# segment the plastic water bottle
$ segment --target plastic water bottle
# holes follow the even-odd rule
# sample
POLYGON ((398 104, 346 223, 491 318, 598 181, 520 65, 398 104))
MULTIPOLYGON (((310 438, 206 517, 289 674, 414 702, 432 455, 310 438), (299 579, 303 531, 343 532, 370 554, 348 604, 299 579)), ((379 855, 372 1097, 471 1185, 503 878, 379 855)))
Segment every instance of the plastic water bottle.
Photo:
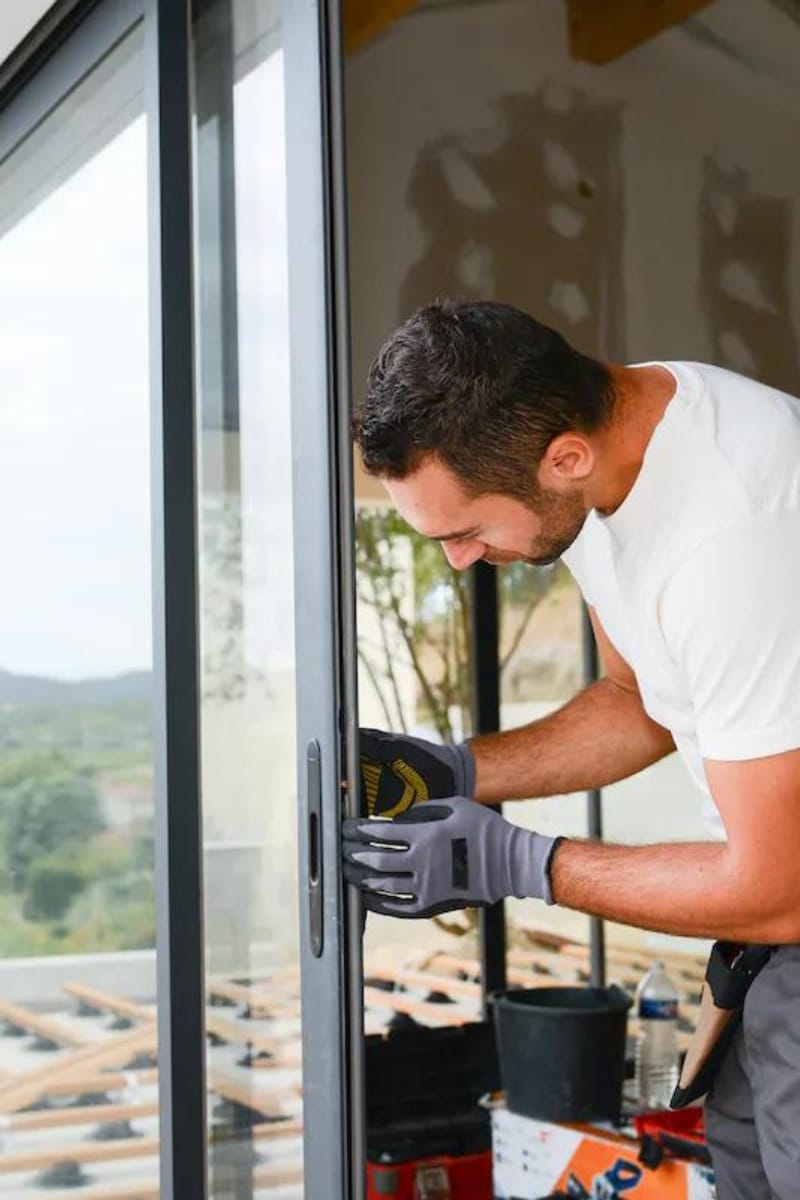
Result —
POLYGON ((639 1029, 636 1047, 636 1089, 639 1106, 644 1109, 656 1109, 668 1107, 679 1073, 679 1047, 677 1037, 678 1013, 678 993, 662 962, 656 960, 641 980, 636 990, 636 1007, 639 1023, 639 1029))

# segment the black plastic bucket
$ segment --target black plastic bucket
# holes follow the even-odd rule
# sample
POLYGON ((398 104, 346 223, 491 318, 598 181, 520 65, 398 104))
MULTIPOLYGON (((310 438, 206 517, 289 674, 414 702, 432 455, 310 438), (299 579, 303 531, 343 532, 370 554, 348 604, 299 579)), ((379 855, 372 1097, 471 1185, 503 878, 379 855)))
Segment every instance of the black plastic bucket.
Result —
POLYGON ((501 1077, 509 1111, 548 1121, 618 1120, 624 1076, 627 1014, 632 1002, 626 992, 615 986, 607 988, 558 986, 505 991, 492 996, 501 1077))

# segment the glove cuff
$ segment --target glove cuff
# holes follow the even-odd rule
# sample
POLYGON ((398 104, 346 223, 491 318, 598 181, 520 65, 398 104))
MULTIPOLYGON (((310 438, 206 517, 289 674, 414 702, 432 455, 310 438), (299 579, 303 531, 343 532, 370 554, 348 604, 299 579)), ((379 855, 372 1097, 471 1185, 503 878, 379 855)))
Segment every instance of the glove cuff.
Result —
POLYGON ((453 765, 456 795, 464 796, 470 799, 474 799, 476 776, 476 767, 474 757, 467 741, 453 745, 451 748, 454 752, 453 765))
POLYGON ((560 835, 550 839, 550 844, 545 853, 542 864, 542 898, 547 905, 554 905, 556 902, 553 896, 550 872, 553 856, 556 849, 565 839, 560 835))
POLYGON ((544 900, 546 904, 551 905, 555 903, 552 892, 549 870, 552 856, 557 844, 565 839, 558 837, 548 837, 514 825, 509 857, 510 879, 509 894, 521 899, 528 897, 544 900))

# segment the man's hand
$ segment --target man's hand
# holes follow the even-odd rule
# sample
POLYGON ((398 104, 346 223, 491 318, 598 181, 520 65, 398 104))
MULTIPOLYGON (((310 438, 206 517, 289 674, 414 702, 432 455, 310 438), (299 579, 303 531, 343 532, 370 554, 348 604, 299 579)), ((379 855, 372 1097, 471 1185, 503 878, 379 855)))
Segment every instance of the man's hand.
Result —
POLYGON ((367 729, 360 729, 360 758, 362 785, 367 810, 370 816, 395 817, 413 805, 427 800, 457 795, 472 797, 475 785, 475 763, 467 742, 456 745, 439 745, 419 738, 367 729))
POLYGON ((399 813, 392 823, 382 819, 350 818, 343 821, 345 874, 348 881, 362 888, 367 909, 381 914, 405 917, 428 917, 454 909, 492 904, 506 896, 541 898, 552 904, 549 877, 549 860, 559 839, 542 836, 509 823, 499 814, 466 797, 456 796, 399 813))

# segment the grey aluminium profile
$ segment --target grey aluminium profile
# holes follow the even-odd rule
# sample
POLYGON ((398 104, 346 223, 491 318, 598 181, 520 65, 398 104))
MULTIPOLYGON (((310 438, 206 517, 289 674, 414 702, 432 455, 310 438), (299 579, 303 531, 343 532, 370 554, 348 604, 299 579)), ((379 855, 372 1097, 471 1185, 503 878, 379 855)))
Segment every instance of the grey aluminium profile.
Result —
MULTIPOLYGON (((501 728, 500 711, 499 607, 497 568, 481 561, 474 564, 469 573, 471 620, 471 658, 473 671, 472 706, 473 731, 477 734, 496 732, 501 728)), ((489 1016, 489 996, 506 988, 506 932, 504 903, 500 901, 490 907, 478 910, 480 947, 482 1014, 485 1019, 489 1016)), ((494 805, 495 811, 502 812, 502 806, 494 805)))
MULTIPOLYGON (((333 294, 341 279, 332 266, 331 160, 328 61, 330 46, 327 13, 315 0, 287 0, 283 10, 284 85, 286 118, 291 410, 293 446, 293 486, 297 740, 298 762, 298 858, 301 884, 300 929, 304 1093, 303 1102, 305 1195, 333 1200, 361 1200, 364 1161, 353 1156, 353 1142, 348 1140, 353 1100, 350 977, 343 942, 349 898, 343 895, 340 864, 344 729, 352 718, 350 688, 347 692, 348 717, 343 716, 343 624, 350 619, 342 608, 341 565, 345 551, 339 532, 342 464, 337 462, 338 429, 343 401, 341 367, 335 356, 338 329, 334 304, 347 299, 333 294)), ((355 1035, 357 1056, 362 1039, 355 1035)), ((355 1101, 363 1106, 363 1090, 355 1101)))
POLYGON ((70 4, 64 13, 65 29, 50 18, 37 35, 28 46, 28 39, 0 68, 0 163, 26 138, 130 31, 143 16, 144 0, 111 0, 101 4, 70 4))
POLYGON ((147 0, 145 35, 148 116, 151 339, 151 421, 154 678, 155 841, 160 1115, 160 1200, 205 1200, 207 1193, 206 1144, 202 834, 200 779, 195 403, 193 317, 193 213, 190 52, 191 20, 188 0, 147 0))
MULTIPOLYGON (((352 372, 351 357, 345 74, 341 0, 324 0, 320 7, 324 190, 329 236, 327 293, 329 309, 329 368, 332 384, 335 466, 331 506, 336 515, 336 561, 338 566, 337 681, 340 691, 337 700, 340 758, 343 768, 342 810, 349 816, 361 815, 357 671, 355 515, 352 438, 350 431, 352 372)), ((341 1017, 341 1030, 346 1068, 344 1095, 348 1155, 347 1164, 348 1200, 365 1200, 367 1137, 363 986, 364 978, 362 941, 365 915, 362 898, 357 888, 345 887, 343 954, 345 993, 341 1017)))
MULTIPOLYGON (((603 919, 591 915, 589 932, 590 952, 590 985, 597 987, 605 986, 606 978, 605 929, 603 919)), ((596 643, 587 608, 583 603, 582 608, 582 647, 583 681, 585 687, 598 680, 598 659, 596 643)), ((601 840, 603 836, 602 821, 602 793, 600 789, 592 789, 587 794, 587 830, 589 838, 601 840)))
POLYGON ((0 91, 7 95, 26 86, 29 81, 40 74, 42 62, 53 54, 67 40, 90 11, 98 4, 99 0, 56 0, 14 48, 10 55, 0 64, 0 91))

